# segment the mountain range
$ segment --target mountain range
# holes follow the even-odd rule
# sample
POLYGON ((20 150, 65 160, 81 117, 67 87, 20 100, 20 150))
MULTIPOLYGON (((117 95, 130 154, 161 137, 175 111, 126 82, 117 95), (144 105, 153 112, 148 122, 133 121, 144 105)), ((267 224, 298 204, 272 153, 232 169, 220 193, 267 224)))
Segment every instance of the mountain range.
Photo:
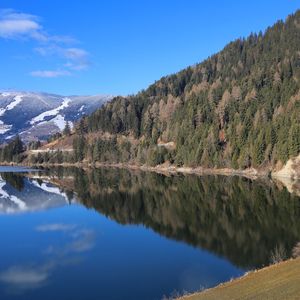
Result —
POLYGON ((100 107, 104 103, 113 97, 106 95, 84 96, 63 96, 51 94, 16 91, 4 91, 0 93, 0 141, 4 142, 9 140, 17 134, 26 142, 39 139, 43 140, 47 139, 50 135, 63 130, 68 120, 72 128, 73 122, 84 116, 90 114, 100 107))

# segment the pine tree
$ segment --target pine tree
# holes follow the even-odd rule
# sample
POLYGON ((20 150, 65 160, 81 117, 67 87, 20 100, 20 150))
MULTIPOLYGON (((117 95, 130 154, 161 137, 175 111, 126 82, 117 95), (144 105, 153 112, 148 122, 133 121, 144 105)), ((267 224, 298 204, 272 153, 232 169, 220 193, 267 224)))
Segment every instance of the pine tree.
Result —
POLYGON ((71 129, 68 121, 67 120, 65 127, 63 131, 63 135, 65 136, 69 136, 71 133, 71 129))
POLYGON ((290 129, 289 131, 288 142, 288 146, 289 156, 293 156, 291 157, 297 156, 300 152, 300 125, 298 124, 293 124, 290 129))

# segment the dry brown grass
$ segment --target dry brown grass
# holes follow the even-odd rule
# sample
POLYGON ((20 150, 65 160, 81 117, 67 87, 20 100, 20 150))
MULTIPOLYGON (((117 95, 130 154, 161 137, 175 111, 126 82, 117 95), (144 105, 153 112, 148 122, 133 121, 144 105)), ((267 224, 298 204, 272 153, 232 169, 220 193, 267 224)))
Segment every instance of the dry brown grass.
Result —
POLYGON ((300 258, 289 260, 248 274, 242 277, 227 283, 223 284, 211 289, 206 290, 202 292, 179 298, 181 300, 209 300, 222 299, 226 300, 243 299, 273 299, 277 300, 290 299, 300 299, 300 258))

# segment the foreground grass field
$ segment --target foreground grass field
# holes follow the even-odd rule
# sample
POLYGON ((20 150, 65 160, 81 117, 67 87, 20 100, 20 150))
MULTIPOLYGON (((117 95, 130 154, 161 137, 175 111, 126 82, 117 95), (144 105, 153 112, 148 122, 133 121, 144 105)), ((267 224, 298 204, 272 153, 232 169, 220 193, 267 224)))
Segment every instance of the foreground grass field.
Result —
POLYGON ((279 264, 268 267, 255 272, 252 272, 245 276, 224 284, 218 286, 214 288, 206 290, 202 292, 180 298, 180 300, 199 300, 222 299, 226 300, 239 299, 278 299, 282 300, 287 299, 300 299, 300 258, 292 260, 286 261, 279 264))

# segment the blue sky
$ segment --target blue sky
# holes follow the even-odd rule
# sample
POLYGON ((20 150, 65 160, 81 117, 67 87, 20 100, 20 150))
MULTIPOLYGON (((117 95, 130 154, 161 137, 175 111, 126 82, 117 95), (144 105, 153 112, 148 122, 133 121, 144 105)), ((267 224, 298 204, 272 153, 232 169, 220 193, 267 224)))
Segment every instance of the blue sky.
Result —
POLYGON ((86 1, 78 0, 67 1, 59 0, 0 0, 0 89, 17 89, 49 92, 67 95, 78 94, 106 94, 123 95, 135 93, 162 77, 200 61, 220 50, 230 41, 267 28, 279 19, 285 19, 287 15, 300 8, 300 0, 254 0, 250 1, 232 0, 212 0, 208 1, 192 0, 134 0, 130 1, 112 0, 108 1, 90 0, 86 1))

